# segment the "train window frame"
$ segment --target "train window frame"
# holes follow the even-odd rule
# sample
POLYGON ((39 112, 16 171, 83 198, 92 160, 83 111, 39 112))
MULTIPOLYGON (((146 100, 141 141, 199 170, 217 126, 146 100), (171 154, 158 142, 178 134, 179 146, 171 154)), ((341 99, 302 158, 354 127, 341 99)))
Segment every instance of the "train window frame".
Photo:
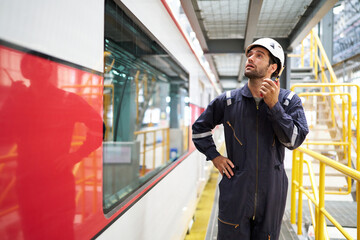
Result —
POLYGON ((102 191, 104 215, 109 218, 119 211, 119 215, 124 213, 182 161, 189 152, 190 108, 189 103, 188 74, 184 69, 164 48, 157 40, 140 22, 137 18, 120 3, 112 0, 105 0, 104 58, 104 87, 103 104, 104 108, 103 155, 103 182, 102 191), (155 122, 148 123, 144 120, 147 109, 140 114, 136 113, 136 121, 129 121, 134 114, 133 110, 139 112, 140 101, 148 101, 145 106, 156 106, 159 110, 148 112, 150 119, 154 111, 158 115, 155 122), (149 171, 147 164, 148 138, 155 149, 150 154, 154 155, 161 149, 161 165, 154 164, 157 157, 153 157, 153 167, 149 171), (124 187, 113 187, 118 183, 113 183, 108 178, 130 174, 129 179, 135 178, 126 185, 127 178, 124 182, 124 187), (174 133, 181 134, 182 142, 174 146, 170 141, 174 133), (152 91, 151 96, 147 96, 149 85, 158 90, 152 91), (170 69, 165 68, 160 62, 165 60, 167 65, 171 65, 170 69), (125 43, 121 42, 121 37, 126 37, 129 41, 125 43), (109 191, 110 186, 117 189, 114 191, 109 191), (120 156, 127 159, 115 160, 120 156), (135 98, 135 104, 130 101, 135 98), (124 117, 130 117, 125 122, 124 117), (144 137, 138 137, 145 132, 144 137), (160 147, 156 144, 161 141, 160 147), (160 56, 161 61, 156 62, 160 56), (144 117, 139 120, 139 115, 144 117), (161 131, 160 135, 155 131, 161 131), (128 125, 122 124, 127 121, 128 125), (140 48, 137 44, 142 44, 140 48), (113 177, 109 171, 113 172, 113 177), (136 40, 131 42, 132 38, 136 40), (156 98, 157 94, 161 96, 156 98), (134 187, 130 186, 134 183, 134 187))

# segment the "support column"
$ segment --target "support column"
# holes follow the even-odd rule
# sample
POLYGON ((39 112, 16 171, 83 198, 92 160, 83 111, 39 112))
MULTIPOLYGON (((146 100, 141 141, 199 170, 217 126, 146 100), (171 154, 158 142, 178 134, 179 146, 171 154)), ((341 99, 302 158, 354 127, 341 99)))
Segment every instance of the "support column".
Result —
POLYGON ((320 39, 322 43, 329 60, 332 65, 333 63, 333 12, 331 11, 329 11, 320 22, 320 39))
POLYGON ((280 87, 286 89, 290 89, 291 73, 291 59, 286 53, 285 56, 285 68, 280 78, 280 87))

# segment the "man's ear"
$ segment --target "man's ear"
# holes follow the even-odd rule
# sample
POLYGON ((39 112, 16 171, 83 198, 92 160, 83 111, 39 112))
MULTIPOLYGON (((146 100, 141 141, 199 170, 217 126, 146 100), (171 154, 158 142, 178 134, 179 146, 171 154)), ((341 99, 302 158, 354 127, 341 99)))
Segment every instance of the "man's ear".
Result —
POLYGON ((271 73, 271 76, 275 71, 276 73, 277 67, 278 67, 276 63, 272 64, 270 64, 269 69, 271 73))

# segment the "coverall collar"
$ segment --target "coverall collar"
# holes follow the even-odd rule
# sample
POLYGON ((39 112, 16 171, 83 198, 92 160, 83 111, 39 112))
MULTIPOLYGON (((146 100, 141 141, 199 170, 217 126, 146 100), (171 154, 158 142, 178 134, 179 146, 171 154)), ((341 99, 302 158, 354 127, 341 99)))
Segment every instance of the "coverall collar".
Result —
POLYGON ((242 89, 241 88, 241 93, 244 97, 253 98, 253 96, 248 86, 248 82, 247 85, 246 83, 242 89))

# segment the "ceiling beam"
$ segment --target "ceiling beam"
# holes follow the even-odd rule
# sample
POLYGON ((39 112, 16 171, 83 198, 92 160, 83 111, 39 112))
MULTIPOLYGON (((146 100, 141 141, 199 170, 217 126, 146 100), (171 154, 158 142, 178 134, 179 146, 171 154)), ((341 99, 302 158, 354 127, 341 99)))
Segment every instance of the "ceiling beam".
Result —
MULTIPOLYGON (((237 54, 241 54, 245 53, 245 51, 243 47, 246 40, 242 39, 214 39, 212 40, 208 40, 207 43, 209 51, 205 53, 208 54, 212 54, 210 55, 217 54, 223 54, 228 53, 237 54)), ((285 49, 287 49, 289 45, 289 39, 287 38, 273 38, 285 49)))
MULTIPOLYGON (((245 36, 244 42, 241 49, 245 50, 247 46, 251 44, 257 31, 258 22, 262 5, 263 1, 261 0, 250 0, 249 3, 247 19, 246 25, 245 36)), ((244 56, 241 56, 241 57, 238 74, 237 79, 238 82, 241 82, 243 77, 245 64, 246 60, 244 56)))
POLYGON ((192 28, 195 33, 198 40, 204 52, 206 52, 208 49, 206 41, 206 38, 203 31, 204 29, 203 22, 201 19, 200 11, 199 9, 196 1, 186 0, 181 0, 181 5, 189 21, 192 28), (200 19, 201 21, 198 20, 200 19))
POLYGON ((243 50, 244 43, 244 39, 213 39, 207 41, 208 47, 208 52, 205 54, 218 54, 231 53, 235 54, 244 53, 244 48, 243 50))
POLYGON ((253 39, 257 31, 258 22, 263 2, 263 0, 250 0, 249 5, 247 18, 245 34, 245 39, 244 43, 243 48, 244 49, 253 42, 253 39))
POLYGON ((222 81, 237 81, 237 76, 224 76, 220 75, 221 82, 222 81))
POLYGON ((292 31, 289 36, 289 49, 290 51, 300 44, 303 39, 308 35, 313 27, 327 14, 338 1, 339 0, 313 0, 301 18, 292 31))

